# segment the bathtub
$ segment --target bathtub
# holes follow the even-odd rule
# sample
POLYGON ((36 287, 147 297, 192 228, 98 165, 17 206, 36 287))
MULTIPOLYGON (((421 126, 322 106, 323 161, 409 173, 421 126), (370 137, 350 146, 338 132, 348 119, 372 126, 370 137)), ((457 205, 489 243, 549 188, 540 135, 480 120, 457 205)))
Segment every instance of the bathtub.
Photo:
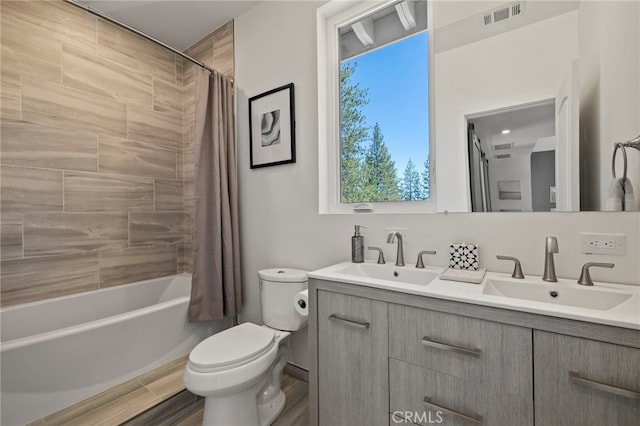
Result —
POLYGON ((0 309, 1 340, 0 349, 1 384, 0 405, 0 424, 4 426, 21 425, 33 421, 171 361, 189 352, 200 341, 227 326, 226 322, 188 323, 187 316, 191 276, 186 274, 181 274, 0 309))

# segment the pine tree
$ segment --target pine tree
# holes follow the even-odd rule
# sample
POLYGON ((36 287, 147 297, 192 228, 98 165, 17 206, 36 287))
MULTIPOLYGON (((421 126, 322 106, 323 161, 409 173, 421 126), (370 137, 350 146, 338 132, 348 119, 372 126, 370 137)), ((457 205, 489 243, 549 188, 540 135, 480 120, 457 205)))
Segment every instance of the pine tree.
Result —
POLYGON ((430 176, 430 161, 428 157, 424 163, 424 169, 421 175, 421 183, 422 185, 421 190, 422 194, 422 199, 426 200, 430 199, 430 191, 431 187, 430 176))
POLYGON ((414 200, 422 200, 423 198, 421 192, 421 179, 420 174, 414 164, 411 158, 408 162, 404 172, 404 176, 402 182, 402 199, 407 201, 414 200))
POLYGON ((341 148, 341 201, 346 203, 363 201, 367 201, 363 194, 367 179, 363 171, 363 158, 364 150, 363 145, 368 135, 368 128, 366 124, 366 118, 362 112, 361 107, 369 103, 367 89, 360 88, 357 83, 353 83, 350 79, 356 69, 357 63, 348 63, 341 64, 340 73, 340 126, 341 148))
POLYGON ((398 200, 399 196, 398 185, 399 183, 396 175, 395 164, 386 146, 382 132, 378 122, 373 127, 370 146, 365 156, 364 165, 364 173, 367 178, 367 183, 364 196, 370 201, 391 201, 398 200))

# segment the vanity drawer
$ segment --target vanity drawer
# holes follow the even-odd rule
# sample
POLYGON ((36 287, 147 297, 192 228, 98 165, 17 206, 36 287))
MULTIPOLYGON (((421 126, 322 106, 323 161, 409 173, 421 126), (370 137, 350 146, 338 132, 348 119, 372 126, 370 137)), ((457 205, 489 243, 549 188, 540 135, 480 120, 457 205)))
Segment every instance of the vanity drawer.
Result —
POLYGON ((404 361, 500 390, 502 392, 532 397, 532 330, 468 317, 405 306, 389 304, 389 357, 404 361))
POLYGON ((405 422, 397 422, 404 425, 410 422, 422 425, 436 424, 469 426, 474 425, 496 426, 513 425, 524 426, 533 424, 533 403, 528 397, 503 393, 498 389, 490 389, 482 385, 396 360, 391 358, 389 362, 390 384, 390 404, 391 414, 397 413, 396 419, 405 418, 405 422))
POLYGON ((542 426, 581 425, 602 425, 637 426, 640 418, 640 349, 633 348, 536 330, 534 334, 534 339, 536 424, 542 426))

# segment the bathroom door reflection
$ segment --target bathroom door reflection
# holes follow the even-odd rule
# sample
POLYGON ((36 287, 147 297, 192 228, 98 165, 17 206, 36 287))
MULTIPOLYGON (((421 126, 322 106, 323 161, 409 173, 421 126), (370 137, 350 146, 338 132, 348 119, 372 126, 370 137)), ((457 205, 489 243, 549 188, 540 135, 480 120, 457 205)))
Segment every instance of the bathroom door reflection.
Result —
POLYGON ((475 114, 466 117, 467 121, 470 197, 470 204, 473 212, 510 211, 556 211, 556 181, 557 177, 556 162, 557 143, 554 99, 545 101, 475 114))

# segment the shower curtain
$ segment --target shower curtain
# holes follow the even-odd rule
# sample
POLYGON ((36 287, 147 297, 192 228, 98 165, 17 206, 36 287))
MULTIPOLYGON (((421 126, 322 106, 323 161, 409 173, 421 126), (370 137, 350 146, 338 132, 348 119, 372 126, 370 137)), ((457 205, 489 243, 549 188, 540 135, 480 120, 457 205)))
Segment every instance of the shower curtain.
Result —
POLYGON ((240 265, 238 199, 233 82, 217 72, 198 69, 196 73, 196 98, 194 135, 195 189, 195 212, 193 242, 193 266, 191 299, 189 309, 189 321, 202 321, 218 319, 239 313, 242 303, 240 265))

